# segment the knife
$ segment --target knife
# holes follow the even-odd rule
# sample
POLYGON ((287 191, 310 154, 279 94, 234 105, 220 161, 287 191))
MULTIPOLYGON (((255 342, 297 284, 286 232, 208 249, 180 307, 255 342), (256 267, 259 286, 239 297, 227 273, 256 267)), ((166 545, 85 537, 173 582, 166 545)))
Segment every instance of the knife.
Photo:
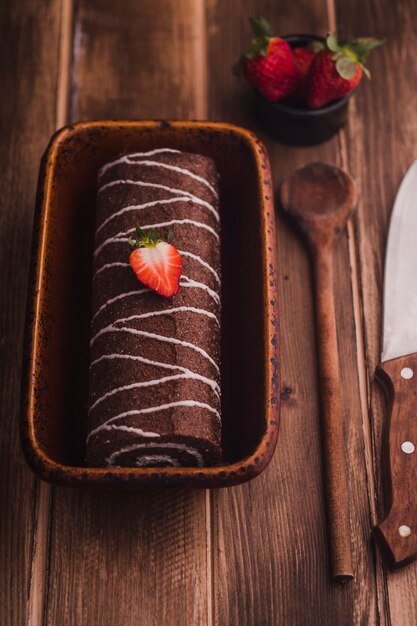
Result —
POLYGON ((417 160, 412 163, 401 184, 395 202, 390 223, 385 264, 384 304, 383 321, 383 345, 381 363, 376 373, 386 392, 390 414, 388 434, 390 489, 388 514, 374 529, 374 534, 389 565, 394 569, 403 566, 417 558, 417 160))

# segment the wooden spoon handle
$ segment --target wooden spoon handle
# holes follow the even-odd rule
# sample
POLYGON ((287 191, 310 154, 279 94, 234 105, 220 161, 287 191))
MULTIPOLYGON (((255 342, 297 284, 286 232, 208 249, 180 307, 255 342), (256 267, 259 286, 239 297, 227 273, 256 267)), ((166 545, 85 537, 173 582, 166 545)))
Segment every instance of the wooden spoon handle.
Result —
POLYGON ((350 536, 349 511, 345 449, 345 440, 341 407, 339 365, 333 287, 333 271, 332 248, 327 247, 312 249, 315 260, 316 298, 316 316, 322 415, 321 416, 323 445, 326 473, 325 489, 326 487, 328 527, 333 579, 338 582, 345 582, 354 577, 353 570, 350 536))

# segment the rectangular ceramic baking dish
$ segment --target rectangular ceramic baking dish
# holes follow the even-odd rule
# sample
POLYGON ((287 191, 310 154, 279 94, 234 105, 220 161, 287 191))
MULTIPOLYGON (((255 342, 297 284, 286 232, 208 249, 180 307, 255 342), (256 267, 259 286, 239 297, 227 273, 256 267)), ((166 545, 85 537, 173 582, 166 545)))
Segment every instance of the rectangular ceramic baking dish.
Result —
POLYGON ((279 384, 278 331, 273 194, 268 158, 264 147, 250 131, 228 124, 207 122, 111 121, 93 121, 65 127, 53 136, 41 163, 34 233, 26 328, 22 420, 22 445, 28 463, 41 478, 58 484, 137 488, 217 487, 234 485, 258 476, 271 459, 277 439, 279 410, 279 384), (222 350, 221 373, 224 465, 210 468, 92 468, 83 465, 88 380, 91 266, 97 171, 105 162, 122 152, 151 150, 160 147, 170 147, 206 155, 214 159, 220 174, 220 203, 222 242, 222 350))

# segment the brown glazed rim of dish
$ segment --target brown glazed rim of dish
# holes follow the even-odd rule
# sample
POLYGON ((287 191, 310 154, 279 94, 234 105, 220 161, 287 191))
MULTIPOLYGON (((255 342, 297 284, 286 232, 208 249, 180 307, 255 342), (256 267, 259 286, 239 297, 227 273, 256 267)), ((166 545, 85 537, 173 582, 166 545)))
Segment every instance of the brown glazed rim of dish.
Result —
POLYGON ((63 128, 54 134, 44 154, 38 187, 37 228, 36 254, 32 261, 34 265, 33 291, 29 294, 26 324, 25 354, 22 399, 21 440, 26 460, 34 471, 43 479, 57 484, 146 489, 189 487, 227 487, 252 479, 263 471, 271 459, 277 442, 280 398, 278 320, 273 192, 269 160, 264 145, 251 131, 229 123, 197 121, 128 121, 106 120, 81 122, 63 128), (53 174, 59 152, 68 137, 89 129, 104 128, 113 129, 134 128, 138 130, 167 127, 182 131, 199 130, 237 136, 249 145, 256 161, 263 248, 262 253, 264 275, 259 279, 263 281, 263 302, 267 308, 264 324, 265 371, 266 427, 258 446, 252 454, 240 461, 213 467, 200 468, 178 467, 156 468, 104 468, 64 465, 53 460, 45 452, 37 439, 34 424, 34 382, 42 348, 42 341, 39 335, 40 303, 45 296, 41 283, 43 266, 45 261, 47 208, 53 183, 53 174))

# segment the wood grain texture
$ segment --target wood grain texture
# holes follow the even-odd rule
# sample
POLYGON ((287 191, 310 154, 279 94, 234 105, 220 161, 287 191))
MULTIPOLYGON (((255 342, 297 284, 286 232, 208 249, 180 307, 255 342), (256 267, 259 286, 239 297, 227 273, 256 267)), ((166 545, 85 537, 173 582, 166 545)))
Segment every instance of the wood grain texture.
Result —
POLYGON ((90 2, 79 0, 75 5, 73 68, 70 115, 72 121, 83 119, 143 119, 184 118, 189 119, 205 117, 206 91, 204 0, 160 0, 156 3, 151 0, 123 1, 123 10, 118 10, 112 0, 97 0, 90 2))
MULTIPOLYGON (((33 608, 31 604, 37 593, 35 576, 30 559, 37 549, 35 534, 38 492, 36 481, 27 467, 20 450, 19 434, 20 386, 23 332, 31 239, 32 219, 35 201, 36 183, 40 157, 54 128, 55 121, 60 13, 60 3, 51 4, 43 0, 25 1, 0 3, 2 86, 0 125, 0 192, 2 200, 0 209, 1 235, 0 253, 2 270, 0 292, 3 296, 0 318, 0 337, 2 353, 0 361, 1 414, 0 443, 0 623, 4 626, 26 624, 33 608)), ((41 571, 41 578, 37 581, 41 583, 45 571, 41 571)))
MULTIPOLYGON (((416 157, 417 133, 417 117, 415 113, 414 96, 417 83, 417 71, 414 60, 417 29, 417 6, 410 0, 401 0, 397 3, 370 1, 364 5, 356 0, 349 2, 349 7, 340 0, 336 0, 336 14, 343 34, 369 34, 387 39, 385 45, 371 57, 369 64, 372 72, 372 81, 362 85, 352 103, 347 139, 347 152, 349 165, 358 184, 361 198, 355 225, 362 292, 366 364, 370 391, 369 406, 378 499, 378 519, 382 519, 386 506, 384 499, 384 463, 386 459, 382 454, 382 440, 385 435, 388 411, 380 385, 374 378, 375 368, 380 359, 382 322, 383 273, 385 246, 391 212, 398 187, 408 167, 416 157)), ((417 623, 417 609, 414 590, 417 583, 417 565, 413 564, 398 573, 385 572, 382 580, 381 599, 386 605, 392 625, 399 626, 417 623)))
MULTIPOLYGON (((98 493, 55 488, 52 507, 50 568, 46 622, 51 625, 94 624, 118 625, 207 624, 210 598, 208 580, 211 574, 207 544, 207 525, 206 496, 204 492, 170 492, 150 494, 98 493)), ((199 68, 205 54, 205 41, 199 39, 203 18, 200 2, 164 0, 160 2, 128 0, 124 2, 121 12, 111 0, 96 2, 80 0, 74 7, 74 40, 70 112, 70 120, 100 118, 192 118, 205 116, 205 93, 204 68, 199 68)))
MULTIPOLYGON (((348 238, 344 236, 335 254, 335 284, 342 386, 342 402, 346 431, 349 495, 351 510, 351 532, 356 580, 342 588, 331 585, 325 525, 325 510, 322 483, 320 438, 311 268, 305 246, 279 214, 277 218, 280 279, 282 398, 281 430, 276 454, 270 466, 256 481, 233 490, 213 494, 214 604, 215 623, 264 624, 377 624, 379 619, 370 530, 370 519, 366 472, 367 461, 364 451, 362 412, 357 369, 356 334, 354 321, 348 238)), ((246 19, 247 15, 266 14, 281 33, 302 32, 325 33, 329 25, 325 2, 281 4, 270 2, 240 2, 238 12, 235 3, 223 3, 211 0, 208 4, 209 44, 209 116, 238 122, 258 130, 254 125, 245 85, 234 82, 230 74, 230 67, 246 44, 250 35, 246 19)), ((324 145, 311 149, 288 148, 265 139, 271 159, 275 187, 294 169, 314 160, 341 165, 340 141, 336 138, 324 145)))
POLYGON ((207 606, 206 591, 206 541, 204 492, 177 492, 168 494, 158 493, 145 495, 121 493, 96 493, 55 489, 51 535, 51 553, 47 624, 104 624, 108 625, 205 623, 207 606))

